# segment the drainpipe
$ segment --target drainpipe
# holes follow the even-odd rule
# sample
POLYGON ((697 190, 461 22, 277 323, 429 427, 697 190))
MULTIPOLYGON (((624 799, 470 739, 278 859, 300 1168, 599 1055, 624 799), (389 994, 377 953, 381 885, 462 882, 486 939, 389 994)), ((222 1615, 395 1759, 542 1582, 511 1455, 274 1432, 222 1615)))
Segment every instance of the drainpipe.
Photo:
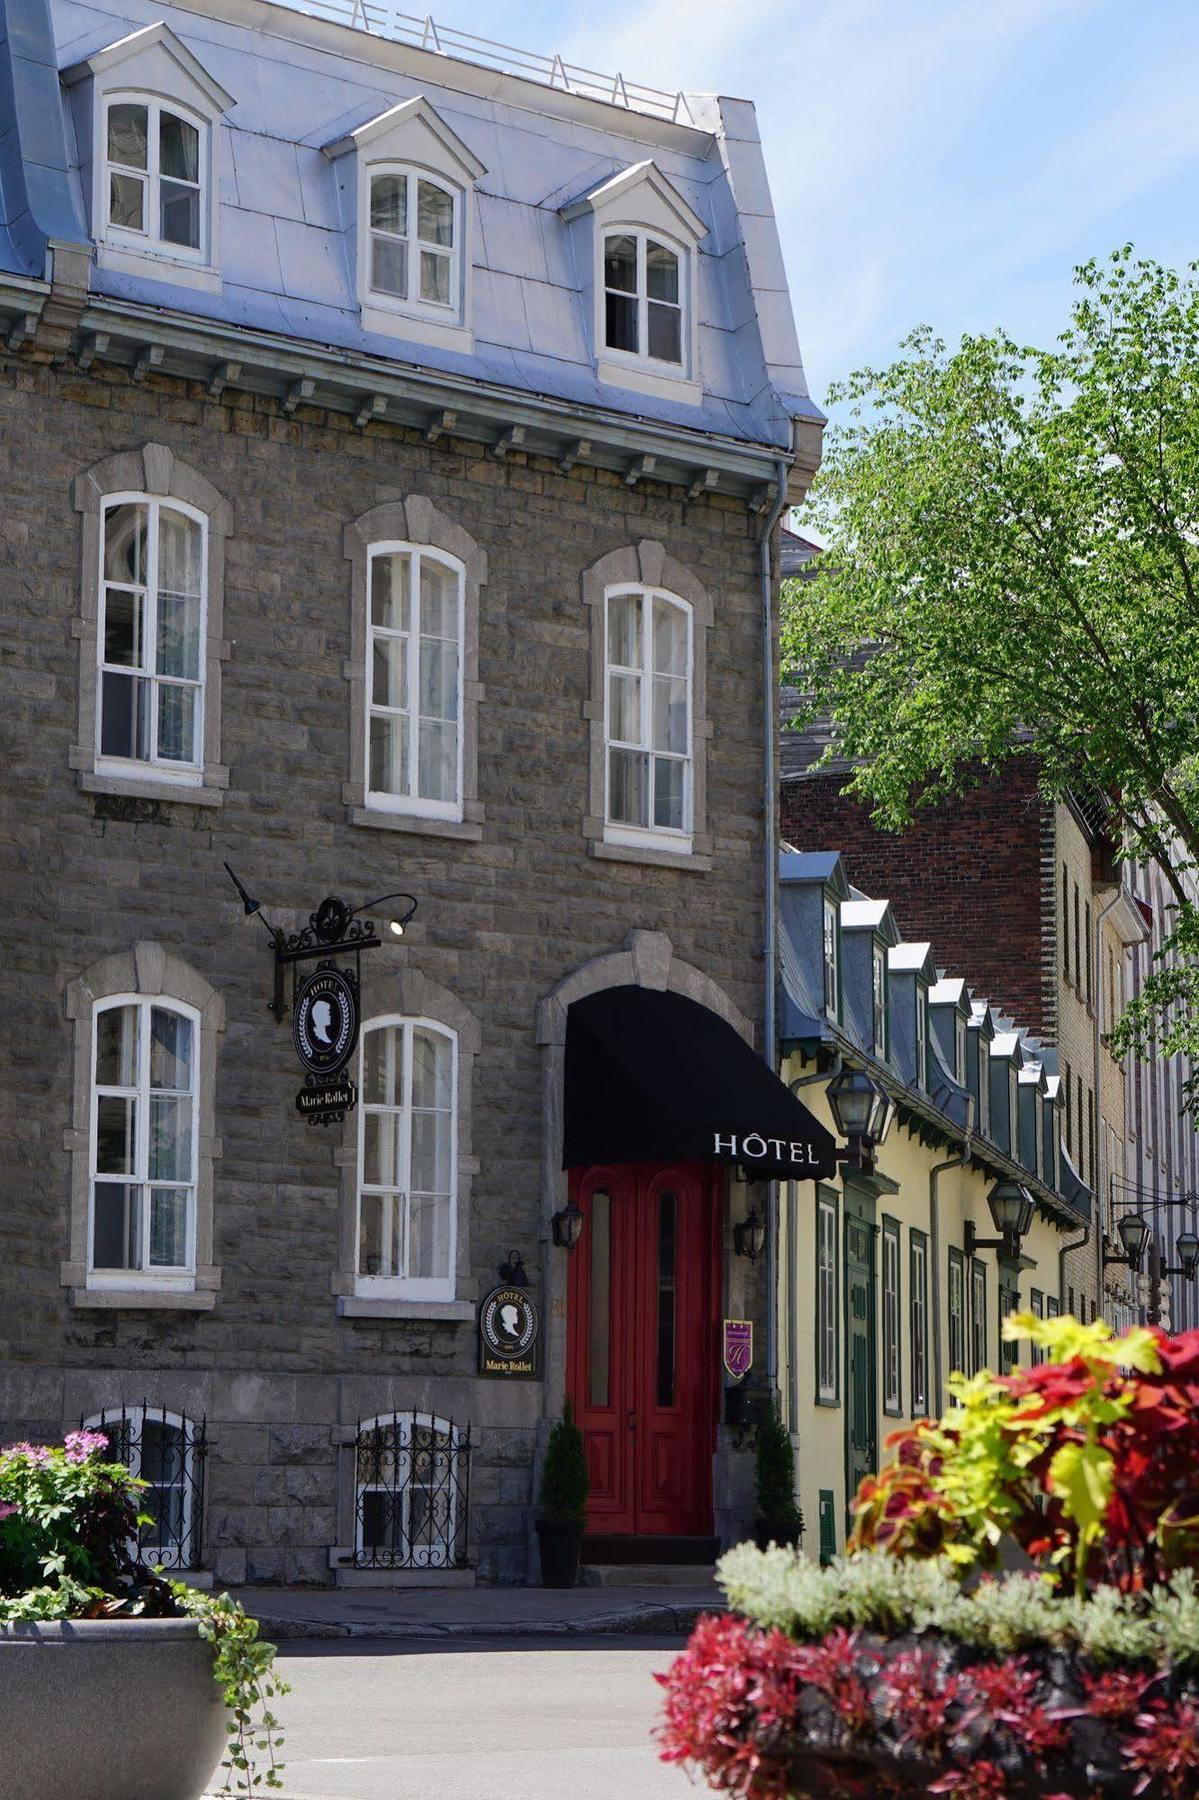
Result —
MULTIPOLYGON (((776 1014, 776 974, 778 895, 777 848, 777 814, 778 802, 775 749, 777 698, 775 679, 773 588, 771 560, 771 538, 786 505, 788 466, 783 458, 776 458, 774 501, 762 524, 759 540, 761 599, 763 703, 763 770, 765 882, 763 1051, 772 1070, 777 1071, 776 1014)), ((767 1289, 767 1382, 773 1390, 777 1379, 778 1357, 778 1190, 776 1181, 767 1184, 766 1208, 767 1218, 765 1273, 767 1289)))
POLYGON ((941 1174, 951 1169, 967 1167, 970 1163, 973 1128, 974 1102, 972 1094, 968 1099, 965 1142, 959 1155, 936 1164, 929 1170, 929 1221, 933 1354, 933 1378, 929 1411, 934 1414, 932 1399, 935 1394, 935 1416, 940 1416, 944 1406, 943 1383, 943 1341, 941 1307, 941 1270, 939 1216, 939 1181, 941 1174))

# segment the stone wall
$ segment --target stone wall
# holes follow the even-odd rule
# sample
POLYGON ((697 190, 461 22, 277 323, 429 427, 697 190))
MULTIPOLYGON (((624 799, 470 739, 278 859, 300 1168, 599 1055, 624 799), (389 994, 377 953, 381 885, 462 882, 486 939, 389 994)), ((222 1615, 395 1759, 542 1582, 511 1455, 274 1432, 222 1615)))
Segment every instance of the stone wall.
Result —
POLYGON ((501 462, 467 441, 424 442, 415 432, 302 407, 286 418, 274 401, 149 375, 141 384, 99 362, 88 372, 0 356, 0 748, 0 886, 5 916, 0 1078, 0 1433, 54 1431, 105 1404, 152 1402, 210 1420, 209 1537, 222 1580, 323 1578, 346 1426, 362 1415, 417 1406, 471 1421, 479 1441, 473 1469, 474 1531, 483 1576, 516 1579, 524 1570, 533 1441, 543 1409, 540 1384, 479 1381, 473 1324, 339 1319, 332 1291, 339 1216, 338 1142, 295 1117, 298 1070, 289 1030, 269 1013, 271 961, 261 924, 245 918, 221 866, 228 859, 272 918, 294 927, 328 891, 355 901, 402 887, 421 904, 402 945, 371 953, 421 971, 456 996, 482 1024, 474 1075, 471 1273, 466 1299, 486 1290, 510 1248, 538 1270, 543 1093, 533 1020, 537 1002, 573 967, 622 946, 632 929, 661 930, 754 1021, 761 1019, 761 700, 758 681, 757 521, 740 503, 577 468, 568 476, 516 452, 501 462), (145 940, 186 960, 224 997, 226 1022, 216 1079, 215 1248, 223 1283, 211 1312, 74 1308, 59 1273, 67 1252, 72 1036, 63 996, 83 968, 145 940), (222 752, 231 779, 220 808, 81 793, 67 756, 76 734, 80 534, 71 481, 103 456, 161 442, 210 481, 232 506, 225 579, 222 752), (469 531, 488 555, 479 644, 481 842, 459 842, 357 826, 347 822, 349 582, 342 530, 371 506, 422 493, 469 531), (708 802, 714 865, 708 874, 595 859, 581 834, 587 801, 589 638, 579 574, 604 553, 653 538, 704 582, 715 604, 708 644, 708 802))

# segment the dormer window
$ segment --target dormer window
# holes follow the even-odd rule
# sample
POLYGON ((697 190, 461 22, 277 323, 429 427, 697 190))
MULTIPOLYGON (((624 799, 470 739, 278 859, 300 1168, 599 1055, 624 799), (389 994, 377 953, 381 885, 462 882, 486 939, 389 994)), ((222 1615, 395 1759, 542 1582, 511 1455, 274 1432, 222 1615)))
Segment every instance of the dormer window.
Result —
POLYGON ((954 1069, 955 1079, 960 1083, 966 1083, 966 1061, 967 1025, 964 1017, 959 1013, 955 1018, 955 1060, 954 1069))
POLYGON ((471 229, 474 185, 486 171, 485 166, 422 94, 388 109, 323 148, 336 167, 348 262, 353 270, 363 330, 447 349, 469 352, 473 344, 471 317, 472 280, 471 229))
POLYGON ((91 197, 91 229, 99 268, 210 292, 220 292, 221 280, 217 264, 219 122, 235 102, 176 33, 162 22, 135 31, 64 71, 62 79, 70 92, 86 192, 91 197))
POLYGON ((606 349, 681 368, 683 362, 684 318, 680 251, 660 241, 647 232, 633 229, 604 235, 604 289, 605 345, 606 349))
POLYGON ((703 392, 698 366, 696 303, 698 247, 709 228, 651 159, 621 171, 561 209, 561 215, 573 230, 578 267, 593 270, 588 298, 593 305, 596 370, 600 383, 698 406, 703 392))
POLYGON ((206 196, 203 172, 207 164, 205 125, 156 100, 123 98, 107 101, 105 138, 106 148, 105 192, 107 196, 106 235, 113 243, 127 238, 169 252, 201 253, 206 196))
POLYGON ((458 317, 461 193, 413 168, 394 168, 370 175, 370 288, 374 294, 443 315, 458 317))
POLYGON ((919 981, 916 986, 916 1074, 918 1084, 923 1088, 928 1087, 929 1052, 928 1048, 929 1022, 927 989, 919 981))
POLYGON ((838 907, 834 900, 825 897, 823 905, 823 948, 824 1008, 826 1016, 836 1023, 840 1018, 839 920, 838 907))
POLYGON ((872 974, 873 1051, 878 1058, 885 1059, 887 1054, 887 967, 886 952, 882 945, 876 943, 873 949, 872 974))

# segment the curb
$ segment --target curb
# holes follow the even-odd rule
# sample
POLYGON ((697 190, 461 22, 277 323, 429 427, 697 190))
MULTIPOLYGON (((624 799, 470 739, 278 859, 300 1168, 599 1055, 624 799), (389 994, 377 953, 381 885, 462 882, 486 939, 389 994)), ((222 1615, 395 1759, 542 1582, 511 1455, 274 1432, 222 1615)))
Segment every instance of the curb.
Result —
POLYGON ((507 1638, 519 1639, 606 1635, 687 1635, 701 1615, 726 1610, 720 1604, 676 1607, 664 1604, 643 1604, 576 1619, 515 1619, 438 1624, 426 1621, 373 1621, 345 1624, 257 1614, 263 1636, 276 1643, 310 1640, 416 1640, 430 1641, 507 1638))

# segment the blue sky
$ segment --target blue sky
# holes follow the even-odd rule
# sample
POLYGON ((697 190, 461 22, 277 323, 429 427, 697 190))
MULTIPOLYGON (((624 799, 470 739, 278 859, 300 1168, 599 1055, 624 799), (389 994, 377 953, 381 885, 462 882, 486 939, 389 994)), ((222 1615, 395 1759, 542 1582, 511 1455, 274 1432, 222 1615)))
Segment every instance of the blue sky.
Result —
POLYGON ((539 0, 440 0, 437 16, 445 23, 665 87, 744 95, 757 105, 809 381, 817 400, 850 368, 887 359, 910 326, 927 321, 949 338, 1002 323, 1021 340, 1049 342, 1067 320, 1072 265, 1130 239, 1144 252, 1176 265, 1199 257, 1199 5, 1196 0, 804 0, 610 0, 586 7, 539 0))

